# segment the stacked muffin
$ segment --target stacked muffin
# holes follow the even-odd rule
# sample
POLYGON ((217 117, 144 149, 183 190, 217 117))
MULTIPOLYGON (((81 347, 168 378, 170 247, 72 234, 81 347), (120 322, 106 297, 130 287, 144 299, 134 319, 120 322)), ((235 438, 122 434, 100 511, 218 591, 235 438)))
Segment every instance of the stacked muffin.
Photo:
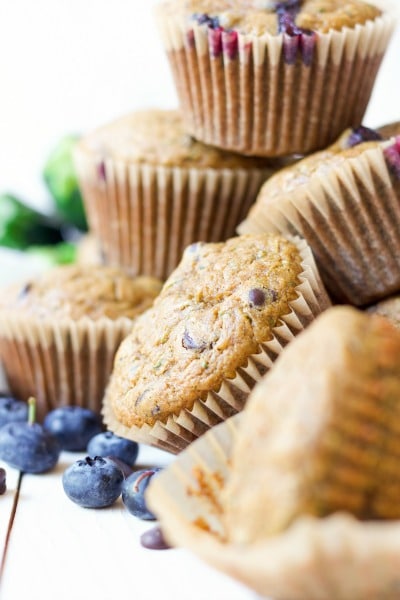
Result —
MULTIPOLYGON (((392 259, 387 277, 377 278, 377 268, 370 267, 370 281, 360 283, 352 295, 346 290, 346 277, 358 280, 359 265, 371 262, 337 243, 334 250, 353 274, 349 276, 338 259, 339 279, 345 281, 338 293, 331 284, 330 271, 302 229, 270 230, 257 212, 253 220, 258 230, 243 231, 265 180, 276 181, 284 167, 295 169, 300 157, 323 148, 342 135, 331 152, 367 139, 367 150, 390 152, 375 141, 394 132, 373 133, 360 125, 394 24, 390 14, 363 0, 316 0, 276 2, 226 0, 173 0, 161 2, 156 14, 180 101, 180 111, 142 110, 125 116, 83 137, 76 151, 76 163, 91 230, 98 239, 105 263, 133 273, 160 277, 166 284, 153 309, 135 322, 131 334, 118 353, 103 406, 106 425, 123 435, 177 452, 222 419, 241 409, 253 385, 270 367, 284 346, 330 304, 309 251, 309 244, 317 257, 320 270, 334 298, 362 304, 396 288, 395 264, 392 259), (248 297, 228 307, 238 315, 245 313, 252 326, 240 341, 258 340, 255 346, 239 352, 239 316, 232 321, 227 353, 214 350, 220 322, 215 315, 224 311, 223 294, 231 295, 236 279, 249 282, 243 294, 259 294, 263 328, 254 335, 255 319, 247 313, 248 297), (283 274, 278 286, 258 277, 260 264, 268 280, 271 260, 296 271, 296 260, 281 249, 288 240, 303 253, 300 279, 293 278, 295 293, 281 309, 281 292, 289 293, 283 274), (253 367, 253 355, 266 352, 266 341, 275 347, 263 367, 253 367), (290 334, 276 334, 293 314, 297 323, 290 326, 290 334), (272 306, 277 319, 267 317, 272 306)), ((349 151, 361 155, 362 145, 349 151)), ((385 194, 394 202, 392 188, 385 194)), ((344 228, 337 217, 336 229, 344 228)), ((360 242, 361 250, 371 240, 360 242)))

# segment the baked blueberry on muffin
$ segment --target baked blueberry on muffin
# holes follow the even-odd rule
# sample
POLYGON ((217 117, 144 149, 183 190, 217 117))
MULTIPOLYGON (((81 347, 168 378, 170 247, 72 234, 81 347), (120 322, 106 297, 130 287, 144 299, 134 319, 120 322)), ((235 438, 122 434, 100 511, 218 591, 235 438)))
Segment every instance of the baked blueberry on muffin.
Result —
POLYGON ((105 263, 112 266, 122 266, 134 275, 145 274, 165 279, 177 265, 186 246, 195 241, 220 241, 234 235, 236 226, 245 216, 265 179, 280 165, 268 165, 264 159, 251 159, 206 146, 190 137, 185 130, 181 116, 177 111, 153 110, 140 111, 127 115, 84 136, 79 144, 76 154, 76 163, 85 206, 92 232, 100 239, 105 263))
POLYGON ((363 306, 394 293, 400 289, 400 249, 398 232, 400 228, 400 129, 397 124, 392 124, 375 131, 362 127, 345 131, 336 143, 327 149, 309 156, 295 164, 282 170, 265 183, 245 220, 238 228, 239 233, 272 232, 301 235, 308 241, 314 253, 323 279, 332 296, 338 301, 363 306), (387 139, 383 137, 397 132, 397 136, 387 139))
POLYGON ((194 136, 205 143, 247 154, 263 156, 279 156, 308 153, 327 146, 347 127, 359 124, 362 120, 379 67, 391 35, 394 19, 371 2, 360 0, 295 0, 280 1, 240 0, 169 0, 160 5, 158 12, 159 27, 168 55, 187 129, 194 136))
POLYGON ((100 413, 101 402, 111 369, 114 356, 119 344, 131 328, 135 317, 151 306, 161 287, 160 281, 149 277, 132 278, 119 269, 97 266, 64 266, 49 270, 36 279, 2 288, 0 292, 0 356, 11 392, 25 401, 32 395, 37 398, 39 416, 43 416, 48 410, 61 405, 83 405, 100 413))
POLYGON ((217 244, 194 244, 187 248, 179 265, 166 282, 153 307, 135 321, 131 332, 119 348, 105 399, 104 416, 108 427, 120 435, 155 445, 165 442, 172 451, 180 450, 210 427, 242 409, 250 390, 284 346, 318 314, 328 306, 329 302, 313 264, 313 258, 305 244, 301 240, 290 241, 280 236, 263 234, 256 236, 243 236, 217 244))

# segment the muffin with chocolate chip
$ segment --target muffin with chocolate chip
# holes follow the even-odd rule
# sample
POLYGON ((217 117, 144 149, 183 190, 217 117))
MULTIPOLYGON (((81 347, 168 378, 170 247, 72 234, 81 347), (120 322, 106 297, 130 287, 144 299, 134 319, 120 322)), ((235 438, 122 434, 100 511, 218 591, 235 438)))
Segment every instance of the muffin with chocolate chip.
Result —
POLYGON ((187 248, 179 265, 166 282, 153 307, 135 321, 132 331, 119 348, 105 399, 103 414, 108 428, 120 435, 177 452, 215 424, 241 410, 252 387, 269 368, 283 347, 317 315, 330 304, 320 280, 307 244, 298 239, 291 241, 280 235, 243 236, 216 244, 195 244, 187 248))
POLYGON ((237 230, 241 233, 276 232, 304 237, 312 248, 324 282, 330 293, 337 301, 363 306, 395 293, 400 290, 400 172, 400 127, 398 123, 384 126, 376 131, 363 127, 345 131, 334 145, 310 156, 282 170, 263 185, 255 203, 237 230))
POLYGON ((394 599, 398 598, 400 514, 400 470, 398 465, 400 412, 400 332, 383 317, 369 315, 350 307, 335 307, 324 312, 284 350, 271 369, 252 392, 242 413, 215 427, 184 452, 150 484, 145 499, 158 520, 166 539, 171 545, 189 550, 211 565, 247 585, 263 597, 297 600, 355 600, 394 599))
POLYGON ((390 39, 395 20, 388 12, 377 7, 376 3, 362 0, 264 0, 167 0, 157 10, 160 33, 167 52, 187 130, 196 138, 208 144, 246 154, 269 157, 308 153, 327 146, 346 128, 361 123, 383 57, 390 39))
POLYGON ((132 278, 119 269, 97 266, 64 266, 49 270, 36 279, 0 289, 0 356, 10 389, 15 396, 25 400, 30 396, 36 397, 40 417, 53 408, 62 405, 79 405, 88 407, 100 413, 101 403, 112 366, 114 355, 121 341, 129 332, 136 317, 150 307, 161 288, 161 281, 148 277, 132 278))
POLYGON ((165 279, 177 265, 186 246, 200 240, 206 242, 220 241, 234 235, 236 226, 245 217, 263 182, 281 163, 270 164, 264 159, 251 159, 206 146, 188 135, 179 112, 153 109, 134 112, 85 135, 77 146, 76 163, 80 185, 91 230, 101 242, 104 264, 126 268, 133 275, 144 274, 165 279))

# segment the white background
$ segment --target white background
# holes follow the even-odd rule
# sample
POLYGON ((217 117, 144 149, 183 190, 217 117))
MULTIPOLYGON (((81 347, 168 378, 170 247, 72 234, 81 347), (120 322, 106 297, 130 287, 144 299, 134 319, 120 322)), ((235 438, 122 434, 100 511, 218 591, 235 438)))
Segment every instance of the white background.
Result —
MULTIPOLYGON (((134 109, 155 106, 167 108, 176 106, 177 100, 168 65, 158 34, 153 13, 156 0, 0 0, 0 192, 8 190, 20 195, 27 203, 46 208, 51 204, 41 180, 41 170, 48 153, 56 142, 65 134, 72 132, 83 133, 134 109)), ((395 120, 400 120, 400 33, 398 29, 382 66, 364 122, 371 127, 395 120)), ((394 0, 393 4, 400 5, 399 0, 394 0)))

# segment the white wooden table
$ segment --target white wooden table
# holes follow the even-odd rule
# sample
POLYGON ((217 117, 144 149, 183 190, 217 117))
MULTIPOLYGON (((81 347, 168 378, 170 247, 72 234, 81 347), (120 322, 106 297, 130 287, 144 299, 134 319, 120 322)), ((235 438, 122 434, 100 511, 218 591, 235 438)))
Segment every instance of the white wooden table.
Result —
MULTIPOLYGON (((2 563, 0 582, 0 599, 5 600, 76 600, 94 598, 101 600, 130 597, 134 600, 160 599, 167 600, 255 600, 256 596, 250 591, 210 568, 181 548, 159 551, 143 549, 139 540, 141 533, 153 526, 154 522, 143 522, 127 512, 120 498, 114 506, 106 509, 84 509, 71 502, 64 493, 61 481, 62 472, 69 464, 84 455, 63 453, 57 469, 45 475, 21 475, 7 467, 7 493, 0 497, 0 559, 2 563)), ((166 465, 171 459, 169 455, 147 448, 142 448, 139 455, 139 463, 145 465, 166 465)))

